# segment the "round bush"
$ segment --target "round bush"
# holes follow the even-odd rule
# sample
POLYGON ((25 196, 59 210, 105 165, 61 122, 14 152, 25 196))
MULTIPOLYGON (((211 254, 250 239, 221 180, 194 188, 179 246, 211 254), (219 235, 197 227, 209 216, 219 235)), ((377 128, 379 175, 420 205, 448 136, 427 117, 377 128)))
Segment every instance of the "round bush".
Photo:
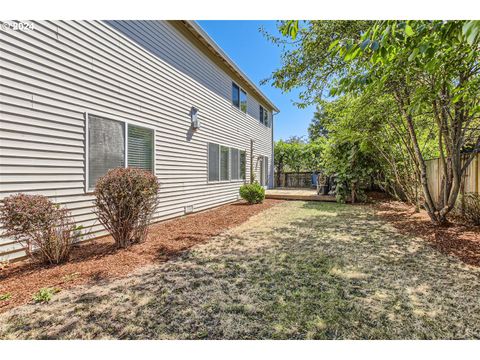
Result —
POLYGON ((110 233, 114 239, 118 247, 124 248, 134 243, 142 241, 146 238, 148 230, 148 226, 152 216, 157 206, 159 186, 155 175, 150 172, 141 169, 131 168, 116 168, 109 171, 97 181, 95 192, 96 200, 95 198, 96 213, 101 223, 110 233))
POLYGON ((40 261, 52 264, 58 264, 68 260, 73 242, 80 234, 79 229, 74 223, 68 210, 59 206, 51 201, 45 196, 37 195, 16 194, 3 199, 3 205, 0 209, 0 221, 3 225, 8 235, 12 237, 25 248, 27 255, 39 259, 40 261))
POLYGON ((246 200, 249 204, 253 204, 262 203, 265 197, 265 189, 257 182, 256 182, 252 184, 245 184, 241 186, 239 191, 242 199, 246 200))

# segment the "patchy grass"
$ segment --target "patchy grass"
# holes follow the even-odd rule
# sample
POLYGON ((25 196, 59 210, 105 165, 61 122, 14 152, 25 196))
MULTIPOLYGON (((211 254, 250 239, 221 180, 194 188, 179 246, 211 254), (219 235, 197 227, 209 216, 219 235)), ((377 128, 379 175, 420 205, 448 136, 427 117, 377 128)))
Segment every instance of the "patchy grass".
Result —
POLYGON ((48 304, 23 306, 0 315, 0 338, 64 338, 243 339, 381 339, 480 338, 480 269, 466 265, 455 258, 443 255, 421 240, 401 234, 387 223, 374 216, 370 207, 326 203, 286 202, 258 214, 245 223, 204 244, 197 246, 164 264, 150 266, 126 278, 62 292, 48 304))

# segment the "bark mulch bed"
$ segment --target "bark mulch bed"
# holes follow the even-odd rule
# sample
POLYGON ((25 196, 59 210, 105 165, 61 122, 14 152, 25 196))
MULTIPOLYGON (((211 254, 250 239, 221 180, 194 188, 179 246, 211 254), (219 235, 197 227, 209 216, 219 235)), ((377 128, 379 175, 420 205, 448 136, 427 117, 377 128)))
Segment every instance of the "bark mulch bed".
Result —
POLYGON ((422 210, 416 214, 414 207, 400 202, 384 200, 373 205, 377 215, 391 223, 400 233, 421 238, 427 241, 433 247, 442 253, 448 255, 455 256, 463 262, 472 266, 480 267, 480 226, 470 226, 454 223, 450 223, 443 227, 437 227, 433 226, 426 211, 422 210))
POLYGON ((0 313, 10 308, 30 302, 33 294, 41 288, 48 287, 66 289, 77 285, 125 276, 134 270, 143 266, 154 263, 164 262, 197 244, 202 243, 219 234, 246 221, 252 216, 277 204, 283 202, 279 200, 266 199, 263 204, 249 205, 242 201, 152 225, 149 237, 145 242, 134 245, 127 249, 116 249, 112 237, 104 237, 76 246, 73 251, 69 262, 58 266, 46 266, 28 260, 10 264, 6 269, 0 270, 0 294, 11 294, 10 299, 0 301, 0 313))

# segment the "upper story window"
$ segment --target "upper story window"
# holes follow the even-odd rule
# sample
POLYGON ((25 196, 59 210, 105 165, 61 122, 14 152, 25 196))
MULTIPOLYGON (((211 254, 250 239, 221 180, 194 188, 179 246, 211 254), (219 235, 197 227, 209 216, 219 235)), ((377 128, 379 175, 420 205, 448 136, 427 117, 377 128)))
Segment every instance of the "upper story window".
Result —
POLYGON ((239 108, 240 106, 240 90, 239 86, 234 83, 232 83, 232 104, 235 106, 239 108))
POLYGON ((96 116, 88 115, 88 153, 87 170, 88 174, 87 181, 87 191, 93 190, 98 179, 102 176, 106 174, 108 170, 118 167, 134 167, 148 170, 153 172, 154 166, 154 130, 118 121, 96 116))
POLYGON ((247 95, 245 91, 241 89, 240 92, 240 108, 245 114, 247 111, 247 95))
POLYGON ((247 93, 236 84, 232 82, 232 104, 246 113, 247 111, 247 93))
POLYGON ((267 110, 262 106, 260 104, 259 109, 259 119, 261 123, 268 127, 270 127, 269 115, 267 110))

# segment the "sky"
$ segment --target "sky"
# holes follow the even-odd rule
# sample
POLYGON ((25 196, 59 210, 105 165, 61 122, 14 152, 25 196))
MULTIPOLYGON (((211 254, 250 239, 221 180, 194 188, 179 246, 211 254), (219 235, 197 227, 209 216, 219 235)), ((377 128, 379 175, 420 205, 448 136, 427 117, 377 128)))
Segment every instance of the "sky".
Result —
POLYGON ((273 71, 281 67, 281 48, 269 42, 259 30, 262 25, 269 32, 276 35, 278 34, 275 21, 227 21, 198 21, 198 23, 214 40, 240 68, 281 111, 274 119, 274 140, 285 140, 294 135, 308 137, 308 126, 313 116, 315 108, 313 106, 302 109, 297 108, 293 103, 297 99, 298 91, 293 91, 289 93, 284 93, 268 84, 260 86, 260 81, 270 76, 273 71))

